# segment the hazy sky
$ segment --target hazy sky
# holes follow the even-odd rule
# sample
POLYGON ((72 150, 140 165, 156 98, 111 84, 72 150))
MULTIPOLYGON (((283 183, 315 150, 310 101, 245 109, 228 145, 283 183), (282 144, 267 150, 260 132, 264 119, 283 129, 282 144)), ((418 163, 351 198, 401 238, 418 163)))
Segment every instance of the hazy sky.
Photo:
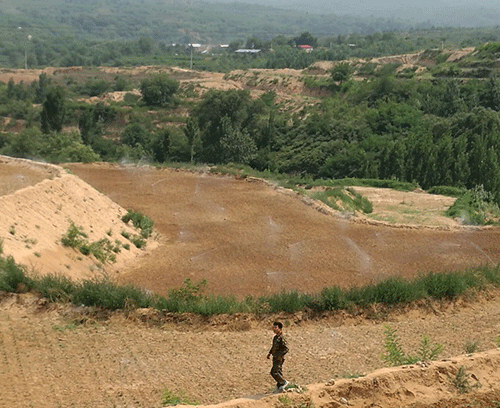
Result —
POLYGON ((417 22, 426 21, 439 21, 440 25, 448 25, 452 26, 461 25, 467 26, 484 25, 500 25, 500 4, 499 0, 388 0, 204 0, 212 2, 232 2, 261 4, 286 9, 294 9, 314 13, 328 13, 340 15, 350 14, 362 17, 371 16, 388 18, 393 17, 417 22))

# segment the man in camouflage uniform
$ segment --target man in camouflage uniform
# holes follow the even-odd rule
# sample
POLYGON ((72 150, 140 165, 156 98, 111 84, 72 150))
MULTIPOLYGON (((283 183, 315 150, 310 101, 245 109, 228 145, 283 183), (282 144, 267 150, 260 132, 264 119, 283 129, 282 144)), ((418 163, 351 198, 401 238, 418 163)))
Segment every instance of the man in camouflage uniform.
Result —
POLYGON ((283 326, 281 322, 274 322, 273 327, 273 331, 275 335, 273 338, 272 346, 267 356, 269 360, 272 355, 273 359, 273 365, 270 373, 273 378, 277 384, 275 392, 282 392, 289 383, 288 381, 284 379, 282 372, 282 366, 285 360, 284 355, 288 352, 288 348, 286 340, 283 336, 282 332, 283 326))

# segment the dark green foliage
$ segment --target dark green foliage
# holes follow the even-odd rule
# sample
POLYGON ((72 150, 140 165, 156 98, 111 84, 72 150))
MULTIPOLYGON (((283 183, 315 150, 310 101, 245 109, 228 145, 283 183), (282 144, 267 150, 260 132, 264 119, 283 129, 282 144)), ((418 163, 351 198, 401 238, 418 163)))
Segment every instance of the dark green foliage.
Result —
POLYGON ((45 100, 42 105, 41 120, 41 131, 46 134, 53 131, 61 132, 65 117, 65 93, 62 87, 51 88, 47 93, 45 100))
POLYGON ((132 147, 136 147, 138 145, 145 147, 149 142, 151 135, 142 124, 138 123, 132 123, 127 125, 124 130, 121 137, 121 141, 122 143, 132 147))
POLYGON ((465 189, 457 187, 447 186, 434 186, 426 191, 430 194, 443 195, 453 197, 459 197, 463 196, 467 192, 465 189))
POLYGON ((64 302, 71 301, 75 288, 75 284, 68 277, 61 275, 46 275, 39 278, 34 281, 34 290, 43 297, 52 302, 64 302))
POLYGON ((122 221, 126 223, 132 220, 134 227, 141 230, 141 236, 144 238, 149 238, 153 231, 153 227, 154 223, 150 218, 140 213, 129 210, 127 214, 122 217, 122 221))
POLYGON ((349 63, 339 63, 334 66, 334 67, 331 72, 331 78, 332 80, 338 82, 342 82, 340 83, 347 81, 350 77, 354 70, 349 63))
POLYGON ((72 297, 72 301, 74 304, 99 307, 104 309, 111 310, 123 309, 132 307, 136 307, 140 308, 149 307, 152 301, 151 297, 146 294, 141 290, 135 287, 129 286, 120 286, 107 280, 99 280, 86 280, 76 285, 72 297))
MULTIPOLYGON (((231 161, 239 163, 249 163, 256 151, 255 138, 252 134, 258 130, 257 124, 258 116, 263 110, 265 105, 261 100, 252 101, 248 91, 232 91, 210 91, 203 95, 202 100, 194 110, 192 114, 200 133, 202 145, 202 157, 206 162, 225 163, 231 161)), ((195 129, 193 124, 191 128, 195 129)))
POLYGON ((5 258, 1 257, 0 260, 0 291, 15 292, 29 290, 33 287, 33 281, 27 276, 26 272, 23 267, 15 263, 14 258, 9 256, 5 258))
POLYGON ((154 76, 143 80, 140 85, 140 90, 145 103, 150 106, 173 106, 175 101, 174 95, 177 91, 179 86, 178 82, 170 78, 164 74, 158 74, 154 76))

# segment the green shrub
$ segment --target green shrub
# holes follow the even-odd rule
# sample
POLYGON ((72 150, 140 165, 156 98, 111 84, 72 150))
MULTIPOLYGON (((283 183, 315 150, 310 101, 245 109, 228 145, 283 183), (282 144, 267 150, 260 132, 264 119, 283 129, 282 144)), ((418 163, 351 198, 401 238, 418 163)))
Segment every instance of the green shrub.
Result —
POLYGON ((71 301, 75 288, 75 284, 68 277, 61 275, 45 275, 34 281, 34 290, 42 296, 52 302, 61 301, 71 301))
POLYGON ((500 218, 500 210, 498 205, 495 201, 493 196, 490 192, 486 191, 482 185, 478 185, 472 190, 468 191, 458 198, 452 206, 447 210, 446 215, 456 218, 460 218, 465 225, 482 225, 494 223, 494 219, 500 218))
POLYGON ((78 227, 72 222, 71 222, 65 234, 61 239, 61 243, 65 246, 79 249, 82 244, 88 236, 83 231, 83 227, 78 227))
POLYGON ((441 195, 453 197, 460 197, 464 195, 467 191, 466 189, 462 188, 455 187, 449 186, 434 186, 426 191, 430 194, 441 195))
POLYGON ((145 294, 141 289, 131 286, 120 286, 106 279, 96 279, 92 280, 86 280, 76 285, 72 300, 76 304, 82 304, 88 306, 95 306, 110 310, 122 309, 131 305, 142 308, 149 307, 152 302, 151 297, 145 294))
POLYGON ((436 299, 452 299, 463 293, 468 289, 467 282, 463 273, 458 272, 456 273, 430 273, 418 279, 416 283, 421 286, 427 295, 436 299))
POLYGON ((300 293, 296 291, 292 291, 288 292, 282 292, 278 294, 275 294, 265 300, 269 307, 269 311, 272 313, 285 312, 292 313, 297 311, 302 310, 307 306, 313 303, 311 295, 305 294, 300 293))
POLYGON ((345 293, 337 286, 329 287, 323 289, 319 295, 319 299, 317 303, 318 309, 323 310, 338 310, 346 308, 348 304, 345 293))
POLYGON ((122 221, 126 223, 132 220, 134 227, 141 230, 141 236, 144 238, 149 238, 152 233, 154 224, 152 220, 146 216, 140 213, 131 211, 129 210, 127 214, 122 217, 122 221))
POLYGON ((33 286, 33 280, 27 276, 24 268, 17 264, 15 262, 13 257, 10 256, 6 258, 0 258, 0 290, 8 292, 16 292, 26 290, 30 290, 33 286))
POLYGON ((460 366, 457 372, 454 377, 450 377, 450 381, 452 385, 454 385, 461 394, 467 393, 469 392, 478 385, 472 385, 469 381, 469 377, 464 366, 460 366))

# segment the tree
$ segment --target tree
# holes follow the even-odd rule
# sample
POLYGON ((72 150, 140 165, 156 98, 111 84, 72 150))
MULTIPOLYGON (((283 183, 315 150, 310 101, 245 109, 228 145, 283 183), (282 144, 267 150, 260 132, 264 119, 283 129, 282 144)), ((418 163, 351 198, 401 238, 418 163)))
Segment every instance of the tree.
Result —
POLYGON ((169 155, 170 139, 170 132, 168 128, 166 129, 160 129, 154 136, 151 145, 150 149, 152 153, 154 160, 159 163, 162 163, 166 161, 169 155))
POLYGON ((188 141, 189 148, 190 152, 190 162, 193 163, 195 154, 200 150, 201 146, 201 137, 199 128, 195 120, 191 117, 189 117, 186 123, 186 126, 182 129, 188 141))
POLYGON ((171 104, 174 102, 174 95, 177 91, 179 86, 178 82, 170 78, 164 74, 158 74, 150 78, 143 80, 140 85, 140 91, 144 101, 147 105, 154 106, 163 106, 171 104))
POLYGON ((342 83, 348 80, 353 72, 353 69, 349 63, 345 63, 343 62, 335 65, 331 72, 331 78, 333 81, 342 83))
POLYGON ((232 125, 227 117, 222 119, 222 134, 220 142, 224 162, 228 163, 233 162, 231 163, 247 164, 255 157, 257 150, 255 143, 248 133, 244 130, 235 129, 232 125))
POLYGON ((122 144, 124 144, 133 147, 139 145, 143 147, 147 145, 150 136, 146 129, 141 124, 137 123, 134 123, 127 125, 122 134, 121 138, 122 144))
POLYGON ((41 120, 41 131, 46 134, 52 131, 60 132, 64 123, 65 113, 65 97, 63 88, 59 87, 50 89, 47 93, 46 98, 42 105, 41 120))
POLYGON ((192 115, 196 119, 201 132, 201 137, 203 148, 203 161, 219 163, 225 160, 220 142, 221 138, 224 134, 223 122, 227 130, 228 122, 233 130, 248 131, 253 125, 253 119, 257 112, 251 109, 252 102, 248 91, 243 91, 232 90, 228 91, 210 91, 203 95, 202 100, 193 111, 192 115))
POLYGON ((294 38, 294 43, 295 41, 296 46, 303 45, 309 45, 313 47, 317 47, 317 38, 312 36, 313 35, 308 32, 304 32, 299 36, 294 38))

